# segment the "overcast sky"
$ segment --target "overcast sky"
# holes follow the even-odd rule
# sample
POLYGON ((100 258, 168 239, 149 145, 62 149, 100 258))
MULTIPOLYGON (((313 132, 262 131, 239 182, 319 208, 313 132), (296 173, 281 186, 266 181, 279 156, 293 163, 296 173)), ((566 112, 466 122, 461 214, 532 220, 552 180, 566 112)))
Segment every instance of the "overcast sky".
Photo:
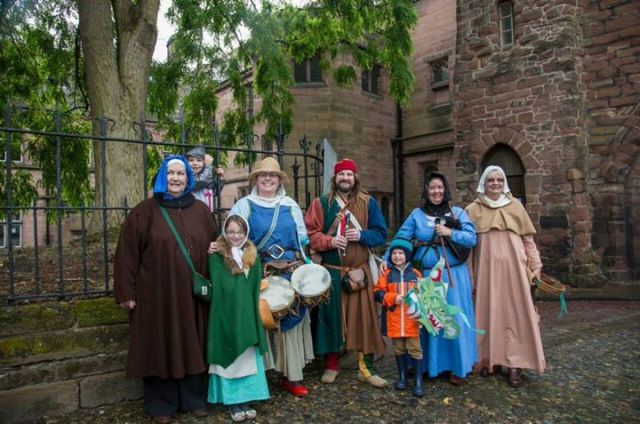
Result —
POLYGON ((161 62, 165 61, 167 56, 167 50, 166 45, 170 37, 174 31, 174 27, 167 19, 165 15, 171 3, 171 0, 161 0, 160 5, 160 11, 158 15, 158 34, 156 46, 154 52, 153 59, 161 62))

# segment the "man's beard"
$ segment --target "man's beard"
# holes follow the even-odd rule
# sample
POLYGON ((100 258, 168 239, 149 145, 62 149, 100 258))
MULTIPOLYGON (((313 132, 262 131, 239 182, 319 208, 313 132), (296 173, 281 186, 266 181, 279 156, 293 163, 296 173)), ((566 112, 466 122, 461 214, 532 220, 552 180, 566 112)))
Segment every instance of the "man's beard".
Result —
POLYGON ((343 188, 342 184, 338 183, 337 185, 337 189, 340 194, 351 194, 352 191, 354 187, 354 184, 351 184, 347 182, 348 186, 347 188, 343 188))

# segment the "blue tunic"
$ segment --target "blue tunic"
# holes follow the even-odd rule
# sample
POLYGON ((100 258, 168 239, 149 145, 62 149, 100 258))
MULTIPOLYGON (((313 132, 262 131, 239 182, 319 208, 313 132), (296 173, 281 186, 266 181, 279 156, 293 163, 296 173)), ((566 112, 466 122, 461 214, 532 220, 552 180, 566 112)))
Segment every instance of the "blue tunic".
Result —
MULTIPOLYGON (((448 247, 446 253, 453 280, 453 287, 449 286, 447 294, 447 303, 460 307, 466 316, 472 328, 467 327, 458 316, 454 317, 461 329, 459 337, 453 340, 446 340, 442 332, 436 337, 430 336, 424 327, 421 331, 421 344, 424 352, 423 357, 424 368, 430 377, 434 377, 445 371, 451 371, 454 375, 463 378, 471 371, 474 364, 477 360, 477 337, 474 331, 475 325, 475 317, 472 296, 472 286, 469 271, 465 263, 460 263, 448 247)), ((435 227, 434 218, 429 216, 421 209, 415 208, 399 229, 396 236, 428 242, 434 239, 435 227)), ((453 207, 453 212, 462 224, 462 230, 453 230, 451 240, 465 247, 471 248, 475 246, 477 239, 474 225, 464 210, 458 207, 453 207)), ((434 247, 423 246, 416 249, 414 253, 414 259, 421 259, 421 267, 423 274, 427 275, 443 253, 442 246, 434 247)), ((449 283, 449 276, 445 269, 442 276, 445 282, 449 283)))
MULTIPOLYGON (((271 227, 276 208, 261 206, 248 200, 250 210, 247 219, 250 227, 249 238, 258 248, 258 253, 263 264, 275 260, 296 261, 296 254, 301 248, 298 238, 297 226, 292 213, 292 207, 287 205, 280 205, 276 225, 274 230, 261 248, 258 246, 268 233, 271 227), (268 253, 275 255, 280 257, 274 257, 268 253)), ((287 331, 299 324, 305 316, 306 306, 298 304, 296 313, 285 316, 280 321, 281 331, 287 331)), ((291 273, 280 275, 285 278, 290 279, 291 273)))

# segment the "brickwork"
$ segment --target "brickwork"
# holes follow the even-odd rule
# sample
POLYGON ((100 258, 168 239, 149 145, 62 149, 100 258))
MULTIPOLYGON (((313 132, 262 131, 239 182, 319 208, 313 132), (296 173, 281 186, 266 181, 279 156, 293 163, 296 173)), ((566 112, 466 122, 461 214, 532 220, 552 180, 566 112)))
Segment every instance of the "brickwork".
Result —
MULTIPOLYGON (((285 142, 285 151, 301 151, 300 141, 304 136, 314 145, 326 138, 337 152, 338 158, 351 157, 357 161, 364 189, 374 192, 378 198, 383 195, 389 198, 392 196, 392 165, 391 142, 395 129, 395 103, 388 93, 388 75, 382 71, 380 86, 380 96, 361 91, 360 75, 351 87, 338 87, 330 75, 323 75, 324 83, 303 84, 292 87, 292 94, 295 100, 294 111, 294 125, 285 142)), ((219 116, 233 106, 229 90, 224 90, 219 93, 219 116)), ((230 186, 223 191, 223 206, 229 207, 236 198, 237 188, 230 186)), ((247 170, 230 167, 227 180, 242 179, 247 170)), ((285 160, 286 173, 291 177, 291 169, 294 159, 287 156, 285 160)), ((303 186, 299 184, 300 194, 298 200, 301 204, 306 202, 303 186)), ((259 138, 264 132, 264 124, 253 129, 259 138)), ((352 60, 347 57, 338 57, 335 63, 348 63, 352 60)), ((260 100, 257 96, 254 108, 255 114, 260 110, 260 100)), ((286 187, 291 196, 294 192, 291 182, 286 187)), ((242 186, 245 182, 236 182, 234 186, 242 186)))
POLYGON ((464 199, 471 200, 483 157, 496 144, 506 144, 518 154, 526 170, 525 181, 527 207, 539 232, 537 236, 547 271, 579 286, 599 285, 603 280, 601 272, 610 278, 629 279, 640 260, 634 246, 638 224, 638 135, 640 83, 640 7, 637 1, 580 1, 514 2, 514 44, 505 46, 500 43, 497 1, 458 1, 458 28, 454 104, 458 187, 464 199))
POLYGON ((584 18, 587 22, 584 26, 585 45, 584 78, 587 89, 587 101, 589 141, 588 166, 589 170, 588 189, 592 193, 593 217, 593 246, 602 258, 603 267, 612 279, 640 278, 640 251, 638 243, 640 228, 640 208, 638 176, 638 159, 640 148, 640 57, 640 4, 636 1, 584 1, 584 18))
POLYGON ((415 88, 410 101, 403 114, 404 190, 404 213, 407 214, 415 207, 422 204, 421 200, 425 172, 436 169, 448 176, 451 184, 455 186, 455 171, 453 159, 454 139, 451 102, 442 100, 451 97, 451 86, 433 88, 433 64, 443 60, 448 64, 449 82, 453 76, 455 60, 456 16, 455 6, 451 1, 445 0, 416 1, 418 22, 413 33, 414 51, 412 58, 412 70, 415 76, 415 88))
POLYGON ((591 207, 585 184, 587 141, 583 106, 587 94, 582 79, 583 56, 581 27, 575 25, 582 11, 580 7, 561 1, 535 2, 514 2, 514 44, 501 46, 497 1, 458 2, 457 61, 455 79, 454 116, 457 135, 456 146, 458 161, 458 186, 464 199, 472 201, 482 159, 495 144, 503 144, 513 149, 521 159, 525 169, 525 189, 527 207, 538 230, 537 240, 547 271, 578 284, 595 284, 600 282, 591 251, 591 207))

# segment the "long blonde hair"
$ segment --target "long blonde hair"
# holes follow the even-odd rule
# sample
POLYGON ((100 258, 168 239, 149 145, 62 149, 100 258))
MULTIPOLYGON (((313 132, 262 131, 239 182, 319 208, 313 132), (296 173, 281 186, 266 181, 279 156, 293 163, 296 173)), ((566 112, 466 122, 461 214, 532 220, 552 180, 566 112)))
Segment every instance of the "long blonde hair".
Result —
MULTIPOLYGON (((354 184, 353 188, 351 192, 351 196, 355 197, 355 201, 358 203, 362 202, 366 205, 370 196, 368 192, 362 189, 358 173, 354 173, 354 184)), ((334 200, 338 192, 338 189, 336 181, 336 177, 335 175, 330 179, 329 196, 329 200, 330 202, 334 200)))

